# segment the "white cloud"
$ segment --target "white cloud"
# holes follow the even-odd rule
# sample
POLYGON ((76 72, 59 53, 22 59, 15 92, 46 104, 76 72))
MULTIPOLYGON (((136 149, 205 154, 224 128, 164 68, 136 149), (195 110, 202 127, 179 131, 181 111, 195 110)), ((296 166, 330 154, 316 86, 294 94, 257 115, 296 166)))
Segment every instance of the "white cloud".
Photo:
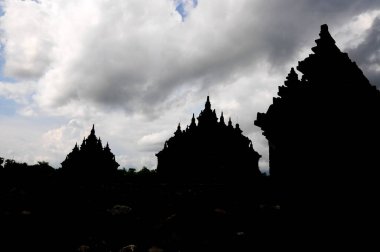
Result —
POLYGON ((350 49, 355 48, 365 41, 366 36, 365 35, 372 26, 376 18, 380 16, 380 9, 375 9, 377 10, 372 10, 367 12, 361 13, 355 16, 346 24, 340 27, 337 27, 337 31, 335 37, 336 42, 337 40, 338 45, 342 47, 342 49, 350 49))
POLYGON ((37 79, 43 75, 47 69, 51 61, 50 54, 52 47, 52 42, 50 22, 51 16, 43 6, 33 1, 6 1, 4 5, 5 13, 1 20, 0 27, 3 37, 2 41, 6 46, 5 50, 6 64, 4 68, 4 75, 23 80, 37 79))
POLYGON ((28 104, 28 103, 32 99, 30 99, 34 91, 34 83, 30 82, 12 83, 0 82, 0 96, 9 99, 16 101, 17 103, 24 104, 28 104))
POLYGON ((157 151, 157 146, 162 148, 162 143, 165 142, 171 135, 173 133, 167 130, 164 130, 159 132, 143 135, 137 142, 137 146, 144 146, 142 149, 157 151))
POLYGON ((87 136, 83 130, 86 125, 83 125, 83 123, 77 120, 71 120, 67 124, 54 129, 50 130, 46 132, 42 135, 43 147, 47 150, 54 152, 62 156, 62 151, 67 154, 74 146, 73 142, 77 142, 80 146, 82 137, 87 136), (67 148, 70 146, 72 148, 67 148))

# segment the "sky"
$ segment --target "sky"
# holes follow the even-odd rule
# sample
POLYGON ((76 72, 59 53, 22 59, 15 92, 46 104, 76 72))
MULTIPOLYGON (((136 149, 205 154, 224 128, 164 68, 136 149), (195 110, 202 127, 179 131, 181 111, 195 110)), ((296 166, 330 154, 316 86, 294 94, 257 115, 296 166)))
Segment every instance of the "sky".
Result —
POLYGON ((254 148, 261 154, 260 169, 264 172, 268 170, 268 145, 260 129, 254 125, 257 113, 266 111, 291 68, 310 54, 317 38, 322 24, 328 24, 330 32, 341 49, 349 54, 350 58, 358 64, 373 85, 380 86, 380 1, 364 0, 333 0, 325 1, 303 0, 144 0, 0 0, 0 157, 33 164, 39 161, 46 161, 57 168, 74 146, 90 133, 91 127, 95 124, 96 133, 104 143, 108 142, 121 168, 156 168, 156 153, 163 148, 164 141, 173 135, 179 122, 184 127, 189 124, 193 113, 198 116, 208 95, 217 114, 224 113, 225 118, 231 117, 233 123, 239 123, 243 133, 252 140, 254 148))

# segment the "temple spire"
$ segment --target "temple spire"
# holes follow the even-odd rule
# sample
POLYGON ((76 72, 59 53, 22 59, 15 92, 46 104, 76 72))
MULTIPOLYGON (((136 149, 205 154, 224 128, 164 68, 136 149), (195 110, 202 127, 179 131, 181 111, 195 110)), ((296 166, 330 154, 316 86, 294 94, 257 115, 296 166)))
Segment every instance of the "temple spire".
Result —
POLYGON ((180 124, 180 122, 177 127, 177 129, 175 133, 174 133, 176 136, 181 134, 182 132, 180 124))
POLYGON ((319 34, 320 38, 319 38, 316 40, 315 41, 317 45, 318 46, 313 47, 312 50, 315 53, 322 53, 323 51, 328 52, 332 50, 332 51, 336 51, 340 52, 339 48, 336 46, 336 42, 335 41, 332 37, 328 30, 328 26, 325 24, 321 26, 321 30, 319 34))
POLYGON ((190 127, 188 128, 193 129, 196 127, 195 117, 193 112, 193 118, 192 116, 190 127))
POLYGON ((78 150, 79 152, 79 148, 77 143, 76 141, 75 147, 74 145, 73 151, 77 152, 78 150))
POLYGON ((239 124, 237 123, 235 128, 236 132, 238 132, 240 135, 242 133, 242 129, 241 131, 239 124))
POLYGON ((328 30, 328 28, 327 24, 323 24, 322 26, 321 24, 321 30, 319 34, 321 40, 322 39, 323 39, 330 42, 331 43, 335 44, 335 40, 332 37, 328 30))
POLYGON ((97 143, 97 145, 99 149, 100 150, 104 149, 103 148, 101 140, 101 139, 99 136, 97 143))
POLYGON ((205 106, 205 110, 211 110, 211 105, 210 101, 209 96, 207 96, 207 100, 205 106))
POLYGON ((91 132, 91 135, 95 135, 95 133, 94 124, 93 124, 91 132))
POLYGON ((230 128, 233 128, 232 122, 230 117, 229 119, 228 124, 229 129, 230 128))
POLYGON ((225 125, 223 112, 221 112, 220 121, 219 120, 220 124, 221 124, 225 125))
POLYGON ((214 112, 211 108, 211 104, 209 96, 207 96, 207 99, 205 105, 205 109, 201 111, 201 112, 198 118, 198 126, 204 127, 205 126, 207 127, 212 124, 217 124, 218 120, 217 115, 216 117, 215 109, 214 112))
POLYGON ((84 136, 80 149, 83 150, 86 146, 86 139, 84 136))

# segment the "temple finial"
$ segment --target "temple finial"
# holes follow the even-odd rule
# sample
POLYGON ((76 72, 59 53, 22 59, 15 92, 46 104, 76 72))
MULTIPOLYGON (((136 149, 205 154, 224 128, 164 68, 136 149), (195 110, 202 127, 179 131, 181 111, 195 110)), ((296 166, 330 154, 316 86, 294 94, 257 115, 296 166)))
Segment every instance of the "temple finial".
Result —
POLYGON ((176 136, 180 135, 182 132, 180 124, 180 122, 177 127, 177 129, 174 134, 176 136))
POLYGON ((220 122, 221 124, 225 124, 224 119, 223 111, 222 110, 220 118, 220 122))
POLYGON ((107 141, 106 148, 105 146, 104 150, 109 151, 110 151, 109 145, 107 141))
POLYGON ((335 50, 340 51, 336 45, 336 43, 329 32, 327 24, 323 24, 322 26, 321 24, 321 29, 319 34, 319 38, 316 40, 315 41, 317 45, 318 46, 313 47, 312 50, 315 53, 321 53, 327 50, 328 51, 332 49, 333 50, 335 50))
POLYGON ((321 24, 321 30, 319 34, 321 39, 325 39, 335 44, 335 40, 334 40, 329 32, 327 24, 323 24, 322 26, 321 24))
POLYGON ((321 24, 321 33, 329 32, 328 31, 328 25, 327 24, 323 24, 322 26, 321 24))
POLYGON ((73 151, 79 151, 79 148, 77 143, 76 141, 75 147, 74 145, 73 151))
POLYGON ((188 128, 192 129, 196 127, 195 116, 193 112, 193 118, 192 116, 190 127, 188 128))
POLYGON ((205 110, 211 110, 211 105, 210 100, 208 95, 207 98, 205 106, 205 110))

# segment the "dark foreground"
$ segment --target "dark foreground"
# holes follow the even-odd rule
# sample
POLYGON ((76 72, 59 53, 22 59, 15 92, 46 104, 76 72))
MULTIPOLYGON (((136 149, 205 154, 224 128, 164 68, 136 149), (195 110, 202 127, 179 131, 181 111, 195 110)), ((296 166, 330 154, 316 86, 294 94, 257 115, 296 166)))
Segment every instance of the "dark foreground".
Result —
POLYGON ((182 182, 168 181, 158 177, 155 173, 144 170, 138 173, 121 172, 107 176, 71 176, 47 169, 31 169, 15 173, 1 171, 1 226, 3 235, 1 236, 0 251, 133 251, 169 251, 246 251, 250 248, 269 247, 276 244, 273 240, 280 227, 280 208, 267 177, 239 183, 209 181, 205 183, 192 181, 182 182))

